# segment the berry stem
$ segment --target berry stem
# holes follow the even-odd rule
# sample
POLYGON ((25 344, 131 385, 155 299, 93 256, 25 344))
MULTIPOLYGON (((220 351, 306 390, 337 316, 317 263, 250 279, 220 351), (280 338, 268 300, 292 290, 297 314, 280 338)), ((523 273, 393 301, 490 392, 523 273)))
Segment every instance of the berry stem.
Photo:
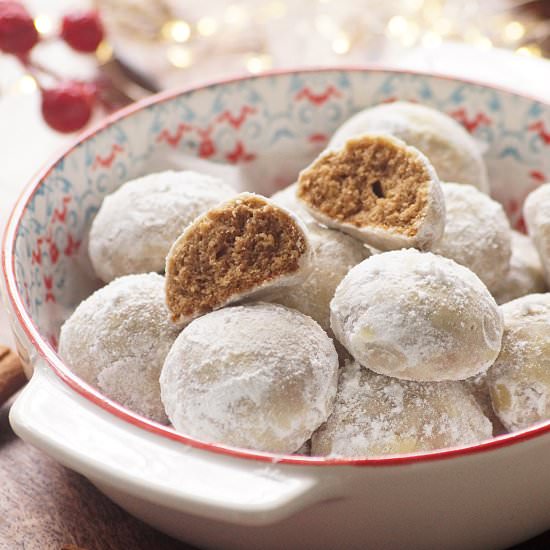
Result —
POLYGON ((28 71, 36 77, 37 73, 50 76, 57 81, 61 81, 65 79, 58 73, 50 68, 40 63, 33 60, 29 60, 25 65, 28 71))

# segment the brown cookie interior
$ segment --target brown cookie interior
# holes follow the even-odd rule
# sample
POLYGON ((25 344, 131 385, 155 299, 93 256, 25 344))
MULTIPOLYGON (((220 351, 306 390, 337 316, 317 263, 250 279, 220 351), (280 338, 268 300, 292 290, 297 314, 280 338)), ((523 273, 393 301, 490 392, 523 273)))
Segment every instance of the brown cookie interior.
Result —
POLYGON ((408 236, 415 236, 426 209, 431 176, 424 162, 412 151, 382 136, 362 136, 348 141, 343 149, 326 153, 300 174, 297 193, 298 197, 312 208, 338 222, 352 225, 359 228, 373 226, 393 230, 408 236))
POLYGON ((166 283, 166 298, 173 320, 205 313, 223 305, 234 296, 251 291, 262 284, 296 272, 300 267, 300 259, 307 249, 306 238, 296 221, 285 211, 255 195, 236 199, 210 211, 197 220, 171 252, 167 262, 166 283))

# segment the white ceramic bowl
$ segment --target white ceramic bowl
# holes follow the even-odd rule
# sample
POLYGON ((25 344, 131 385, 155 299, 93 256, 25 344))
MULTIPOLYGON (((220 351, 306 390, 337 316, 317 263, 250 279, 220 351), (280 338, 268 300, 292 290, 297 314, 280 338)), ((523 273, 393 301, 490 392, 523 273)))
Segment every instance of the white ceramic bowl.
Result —
POLYGON ((32 379, 11 409, 11 421, 16 433, 69 467, 87 476, 98 488, 131 513, 163 531, 198 546, 212 548, 324 548, 496 548, 511 545, 550 528, 550 422, 480 444, 428 453, 346 460, 271 455, 209 444, 188 438, 138 416, 105 398, 70 372, 55 352, 59 326, 74 306, 96 286, 85 254, 87 229, 104 196, 128 179, 163 168, 189 166, 189 156, 232 163, 233 168, 219 168, 222 174, 249 182, 253 189, 266 193, 292 181, 298 171, 320 151, 334 129, 359 108, 397 98, 422 102, 445 111, 461 121, 484 146, 494 196, 504 203, 514 225, 521 227, 520 206, 527 192, 550 176, 550 149, 546 133, 550 128, 550 105, 489 87, 436 76, 376 70, 342 70, 330 69, 273 74, 214 84, 197 89, 163 94, 114 115, 82 138, 36 177, 16 205, 7 227, 2 256, 4 290, 20 354, 32 379))

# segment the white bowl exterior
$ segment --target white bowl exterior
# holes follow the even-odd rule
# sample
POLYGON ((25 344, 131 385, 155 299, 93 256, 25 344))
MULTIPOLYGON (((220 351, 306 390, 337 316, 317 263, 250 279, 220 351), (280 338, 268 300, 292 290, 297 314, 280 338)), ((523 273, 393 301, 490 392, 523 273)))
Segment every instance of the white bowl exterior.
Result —
MULTIPOLYGON (((166 531, 197 544, 230 548, 285 546, 317 547, 400 547, 488 548, 514 543, 550 526, 550 433, 483 452, 420 463, 383 466, 311 466, 258 462, 200 450, 150 433, 104 411, 75 392, 44 366, 41 375, 24 391, 14 407, 12 419, 18 433, 74 469, 85 474, 129 510, 166 531), (186 456, 199 459, 202 473, 222 462, 229 478, 241 470, 251 487, 257 482, 260 489, 247 505, 230 493, 240 488, 227 485, 216 506, 188 508, 187 503, 203 502, 205 494, 188 492, 162 485, 149 494, 146 487, 158 481, 155 463, 144 458, 152 447, 160 453, 181 453, 181 464, 190 480, 195 473, 186 456), (128 456, 110 448, 112 440, 101 436, 107 425, 133 439, 128 448, 142 475, 141 481, 121 474, 120 466, 128 456), (80 446, 92 432, 95 451, 84 456, 80 446), (280 493, 261 479, 265 475, 281 479, 280 493), (68 425, 63 418, 74 414, 80 423, 68 425), (63 437, 70 438, 71 431, 82 430, 71 445, 63 437), (58 391, 64 396, 55 408, 52 398, 58 391), (264 489, 267 501, 253 510, 264 489)), ((41 183, 17 208, 14 221, 8 226, 4 265, 11 269, 11 238, 16 238, 13 257, 15 276, 7 293, 14 296, 14 283, 21 298, 7 299, 19 349, 27 365, 36 365, 41 353, 53 357, 60 325, 77 303, 98 286, 86 256, 86 231, 104 196, 127 180, 161 168, 179 168, 190 155, 232 164, 232 173, 250 190, 266 193, 287 184, 318 154, 333 132, 351 114, 364 107, 396 98, 422 102, 447 112, 465 124, 485 149, 494 197, 503 202, 515 226, 522 227, 521 203, 529 191, 550 177, 550 144, 544 139, 550 126, 550 107, 539 102, 481 86, 438 77, 382 71, 328 70, 264 76, 219 84, 167 98, 114 121, 69 151, 43 178, 41 183), (27 315, 49 345, 32 341, 40 337, 21 320, 27 315), (13 303, 20 299, 26 312, 17 312, 13 303)))

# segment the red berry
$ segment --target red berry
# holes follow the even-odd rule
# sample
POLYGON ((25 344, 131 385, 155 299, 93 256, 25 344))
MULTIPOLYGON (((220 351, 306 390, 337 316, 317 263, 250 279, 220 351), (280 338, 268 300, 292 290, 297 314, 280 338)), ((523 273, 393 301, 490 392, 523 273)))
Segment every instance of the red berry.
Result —
POLYGON ((76 131, 85 126, 91 117, 95 96, 96 88, 91 84, 73 81, 69 81, 60 84, 54 88, 42 90, 42 104, 41 108, 44 119, 49 126, 58 131, 67 133, 76 131))
POLYGON ((4 1, 0 0, 0 50, 10 54, 21 55, 26 55, 38 41, 39 37, 32 18, 26 10, 20 3, 13 1, 4 1))
POLYGON ((61 37, 75 50, 85 53, 93 53, 98 47, 104 36, 103 26, 97 12, 95 11, 89 11, 85 12, 81 12, 65 15, 62 20, 62 24, 61 37))

